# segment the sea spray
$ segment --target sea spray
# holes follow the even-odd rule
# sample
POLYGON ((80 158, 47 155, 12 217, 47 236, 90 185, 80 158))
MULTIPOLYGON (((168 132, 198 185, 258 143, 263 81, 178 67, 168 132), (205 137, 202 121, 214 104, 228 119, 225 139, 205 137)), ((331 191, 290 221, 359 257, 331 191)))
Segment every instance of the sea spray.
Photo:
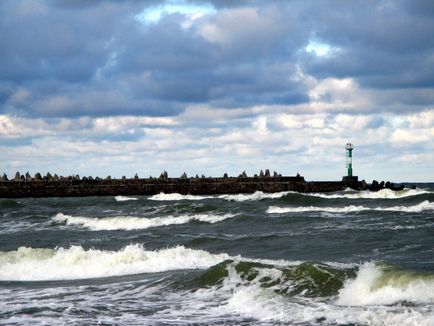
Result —
POLYGON ((356 306, 363 305, 389 305, 399 302, 434 303, 434 275, 401 270, 380 264, 368 263, 364 263, 360 268, 356 278, 352 280, 348 280, 344 287, 340 290, 337 303, 341 305, 352 305, 356 306))

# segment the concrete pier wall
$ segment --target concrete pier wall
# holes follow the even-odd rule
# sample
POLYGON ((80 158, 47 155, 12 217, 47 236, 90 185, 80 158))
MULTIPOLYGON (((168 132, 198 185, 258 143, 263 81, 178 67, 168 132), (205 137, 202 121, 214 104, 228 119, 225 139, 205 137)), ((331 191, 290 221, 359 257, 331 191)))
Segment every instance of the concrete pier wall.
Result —
POLYGON ((306 182, 302 176, 294 177, 238 177, 216 178, 176 178, 158 179, 154 178, 144 179, 132 179, 64 180, 42 180, 0 181, 0 198, 45 197, 104 196, 129 195, 152 195, 160 193, 174 193, 198 195, 220 194, 251 193, 258 191, 269 192, 295 191, 300 192, 323 192, 340 191, 350 186, 359 191, 362 186, 360 182, 351 185, 341 182, 306 182))

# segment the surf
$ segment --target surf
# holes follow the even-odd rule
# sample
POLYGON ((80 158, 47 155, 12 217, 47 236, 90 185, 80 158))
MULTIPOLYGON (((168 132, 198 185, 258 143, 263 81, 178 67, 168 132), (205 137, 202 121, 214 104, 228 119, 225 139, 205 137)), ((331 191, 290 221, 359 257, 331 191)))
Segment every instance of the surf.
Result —
POLYGON ((92 231, 113 230, 135 230, 152 228, 172 225, 187 224, 195 221, 200 222, 214 224, 236 216, 235 214, 214 215, 210 214, 203 214, 189 215, 158 217, 151 218, 141 217, 122 216, 97 218, 74 216, 57 213, 51 220, 57 223, 65 223, 69 226, 77 226, 86 228, 92 231))

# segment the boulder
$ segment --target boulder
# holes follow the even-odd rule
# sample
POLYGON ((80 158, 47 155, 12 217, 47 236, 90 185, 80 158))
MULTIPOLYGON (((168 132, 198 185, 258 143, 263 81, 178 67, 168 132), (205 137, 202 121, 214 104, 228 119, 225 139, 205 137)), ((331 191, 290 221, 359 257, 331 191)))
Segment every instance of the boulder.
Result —
POLYGON ((122 176, 122 180, 126 180, 126 176, 122 176))
POLYGON ((49 181, 52 181, 53 180, 53 176, 48 172, 46 176, 49 181))
POLYGON ((259 174, 259 177, 262 178, 264 177, 264 172, 261 170, 259 174))
POLYGON ((32 179, 32 178, 27 170, 25 177, 26 181, 31 181, 32 179))
POLYGON ((247 173, 246 175, 245 169, 239 176, 239 178, 247 178, 247 173))
POLYGON ((34 180, 41 181, 42 179, 42 177, 40 173, 38 172, 37 172, 34 177, 34 180))
POLYGON ((279 177, 279 175, 275 170, 273 173, 273 177, 276 177, 274 178, 279 177))
POLYGON ((137 172, 134 176, 134 179, 139 179, 137 172))
POLYGON ((17 171, 14 178, 14 181, 21 181, 21 176, 20 172, 17 171))
POLYGON ((226 173, 224 173, 223 178, 228 178, 228 174, 226 173))
POLYGON ((110 175, 109 174, 106 178, 106 180, 111 180, 112 179, 110 175))
POLYGON ((8 178, 6 174, 4 173, 2 177, 1 176, 0 181, 8 181, 8 178))
POLYGON ((59 176, 56 174, 54 174, 53 179, 53 181, 59 181, 59 176))
POLYGON ((271 176, 270 173, 269 169, 266 169, 265 173, 265 177, 270 177, 271 176))
POLYGON ((180 179, 187 179, 187 175, 185 171, 181 176, 180 179))

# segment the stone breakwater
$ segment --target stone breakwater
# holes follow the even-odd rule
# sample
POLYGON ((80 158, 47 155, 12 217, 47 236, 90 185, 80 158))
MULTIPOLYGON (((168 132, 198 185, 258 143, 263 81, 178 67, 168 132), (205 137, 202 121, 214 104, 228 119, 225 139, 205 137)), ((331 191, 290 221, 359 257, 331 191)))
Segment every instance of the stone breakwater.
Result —
POLYGON ((200 176, 188 178, 185 173, 179 178, 169 178, 164 171, 159 178, 138 178, 137 174, 134 178, 128 179, 124 177, 120 179, 83 177, 76 176, 62 177, 48 175, 43 177, 38 173, 33 177, 27 174, 24 176, 17 173, 14 179, 10 180, 4 175, 0 179, 0 198, 47 197, 109 196, 126 195, 154 195, 160 193, 175 193, 197 195, 252 193, 259 191, 271 193, 287 191, 306 192, 328 192, 339 191, 349 188, 356 190, 369 190, 376 191, 386 188, 394 190, 401 190, 404 186, 391 183, 373 181, 370 185, 363 181, 352 180, 332 181, 307 181, 301 176, 282 176, 276 173, 271 176, 268 170, 252 177, 247 177, 244 171, 239 177, 229 177, 226 173, 223 177, 215 178, 200 176))

